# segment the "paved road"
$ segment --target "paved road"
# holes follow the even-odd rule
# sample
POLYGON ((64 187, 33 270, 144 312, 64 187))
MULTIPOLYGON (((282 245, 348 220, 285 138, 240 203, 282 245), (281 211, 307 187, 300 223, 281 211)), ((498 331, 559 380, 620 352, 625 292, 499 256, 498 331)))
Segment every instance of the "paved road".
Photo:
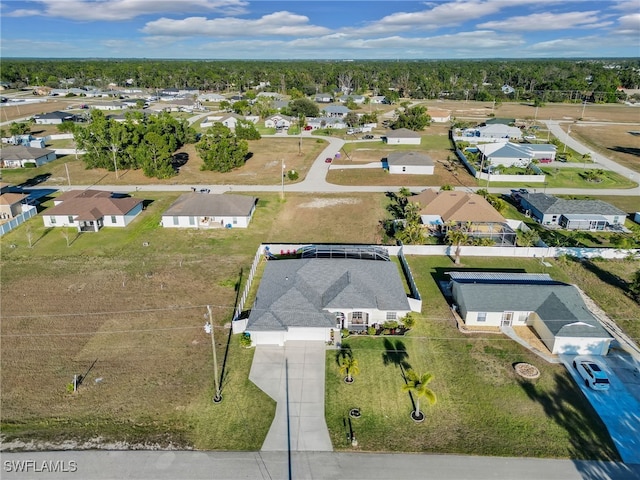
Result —
POLYGON ((2 454, 2 479, 38 480, 59 479, 103 480, 108 479, 149 480, 203 479, 228 480, 245 479, 312 480, 393 480, 397 479, 480 480, 628 480, 640 478, 640 466, 615 463, 541 459, 412 454, 359 454, 324 452, 295 452, 289 457, 287 452, 222 452, 144 451, 67 451, 53 452, 2 454), (68 473, 49 473, 42 470, 44 466, 50 467, 58 462, 58 468, 65 468, 68 473), (18 462, 31 461, 28 471, 14 472, 18 462))

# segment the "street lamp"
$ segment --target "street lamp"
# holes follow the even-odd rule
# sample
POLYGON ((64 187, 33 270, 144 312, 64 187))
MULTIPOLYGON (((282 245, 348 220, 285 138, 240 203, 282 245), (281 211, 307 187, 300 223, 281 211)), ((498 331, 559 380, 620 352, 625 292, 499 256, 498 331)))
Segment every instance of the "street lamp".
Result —
POLYGON ((204 329, 206 333, 211 335, 214 370, 214 380, 215 394, 212 400, 214 404, 219 404, 222 400, 221 389, 218 380, 218 376, 217 359, 215 341, 214 329, 211 309, 210 305, 207 305, 208 315, 209 321, 204 325, 204 329))

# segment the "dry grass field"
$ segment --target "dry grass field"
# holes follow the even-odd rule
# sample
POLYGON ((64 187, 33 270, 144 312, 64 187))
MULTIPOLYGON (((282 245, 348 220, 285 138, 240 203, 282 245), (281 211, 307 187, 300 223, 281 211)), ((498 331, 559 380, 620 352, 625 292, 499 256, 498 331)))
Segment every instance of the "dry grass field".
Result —
POLYGON ((377 221, 384 216, 385 195, 346 195, 339 197, 290 194, 281 202, 276 194, 260 194, 259 207, 249 229, 221 229, 209 231, 180 231, 158 228, 160 213, 176 198, 175 194, 147 194, 143 197, 154 201, 127 229, 103 229, 97 234, 71 235, 70 247, 59 230, 45 229, 39 216, 1 239, 0 290, 2 301, 2 347, 1 390, 3 433, 7 439, 51 440, 103 438, 104 442, 114 441, 212 449, 259 449, 273 416, 274 403, 247 380, 253 350, 241 349, 235 337, 227 352, 228 324, 236 300, 236 283, 244 281, 259 242, 327 241, 332 242, 376 242, 377 221), (207 303, 213 305, 219 365, 226 361, 223 394, 228 400, 212 410, 210 403, 213 376, 211 342, 203 330, 207 303), (66 392, 74 374, 83 374, 97 358, 96 364, 77 395, 66 392), (29 248, 27 232, 31 232, 33 248, 29 248))
POLYGON ((572 125, 571 135, 586 146, 628 168, 640 173, 640 109, 636 107, 635 112, 637 112, 637 122, 635 126, 631 125, 600 125, 580 124, 572 125))

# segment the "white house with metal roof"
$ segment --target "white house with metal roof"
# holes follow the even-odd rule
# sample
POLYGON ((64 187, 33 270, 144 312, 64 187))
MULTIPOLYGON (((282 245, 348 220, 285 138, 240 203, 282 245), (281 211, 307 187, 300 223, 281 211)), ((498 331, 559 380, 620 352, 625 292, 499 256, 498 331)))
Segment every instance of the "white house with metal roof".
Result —
POLYGON ((606 355, 613 338, 589 310, 578 290, 575 286, 553 280, 548 274, 508 273, 510 272, 449 272, 451 293, 460 316, 467 326, 496 326, 500 327, 523 326, 531 326, 552 354, 579 354, 606 355))
POLYGON ((257 202, 257 198, 252 196, 232 194, 187 193, 182 195, 162 214, 161 225, 166 228, 196 228, 200 229, 221 228, 247 228, 253 216, 257 202))
POLYGON ((330 258, 309 258, 269 260, 266 264, 254 304, 248 318, 245 331, 249 333, 254 345, 267 344, 283 345, 290 340, 308 340, 327 341, 338 339, 342 328, 359 331, 389 320, 399 320, 412 310, 396 262, 378 259, 330 258))

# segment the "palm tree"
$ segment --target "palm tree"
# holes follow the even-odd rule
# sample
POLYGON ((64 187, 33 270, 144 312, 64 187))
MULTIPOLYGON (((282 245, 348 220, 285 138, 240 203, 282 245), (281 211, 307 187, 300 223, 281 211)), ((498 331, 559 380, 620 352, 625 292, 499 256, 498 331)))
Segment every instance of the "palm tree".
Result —
POLYGON ((419 420, 423 418, 423 414, 420 410, 420 397, 425 397, 430 405, 436 404, 437 399, 436 394, 427 386, 433 378, 432 374, 426 373, 419 375, 411 369, 407 371, 406 376, 407 382, 402 387, 403 392, 413 393, 415 396, 415 411, 411 413, 413 420, 419 420))
POLYGON ((459 229, 448 229, 445 239, 448 244, 456 246, 455 255, 455 263, 456 265, 460 264, 461 245, 466 244, 469 239, 468 235, 463 231, 459 229))
POLYGON ((357 359, 356 359, 351 356, 345 356, 341 359, 340 368, 340 372, 342 375, 346 375, 345 382, 348 383, 353 383, 353 375, 359 374, 360 372, 357 359))

